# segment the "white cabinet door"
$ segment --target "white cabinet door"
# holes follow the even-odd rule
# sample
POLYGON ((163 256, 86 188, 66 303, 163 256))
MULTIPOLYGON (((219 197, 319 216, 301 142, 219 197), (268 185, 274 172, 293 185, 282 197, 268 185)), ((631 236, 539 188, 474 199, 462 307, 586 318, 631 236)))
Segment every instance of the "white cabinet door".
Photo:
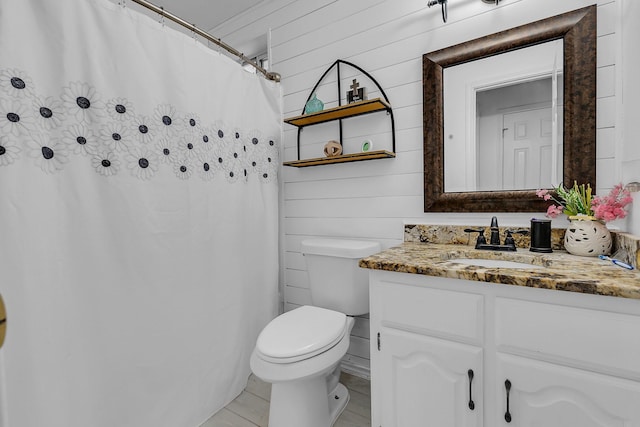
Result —
POLYGON ((372 355, 372 372, 379 377, 374 381, 373 400, 381 406, 374 411, 374 426, 391 427, 478 427, 482 425, 482 348, 448 341, 388 328, 381 328, 381 350, 372 355), (469 371, 473 372, 471 382, 469 371))
POLYGON ((495 413, 487 415, 496 417, 492 425, 515 427, 640 427, 640 384, 637 382, 526 358, 498 353, 497 363, 496 394, 502 402, 495 413), (507 412, 507 392, 505 384, 506 380, 510 381, 509 406, 507 412), (511 421, 507 422, 504 417, 508 411, 511 421))

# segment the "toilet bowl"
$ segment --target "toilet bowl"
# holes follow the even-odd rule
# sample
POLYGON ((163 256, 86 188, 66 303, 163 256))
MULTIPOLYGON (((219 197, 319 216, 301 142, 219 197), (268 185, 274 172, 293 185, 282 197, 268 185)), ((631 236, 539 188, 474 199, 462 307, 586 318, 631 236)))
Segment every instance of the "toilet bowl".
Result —
POLYGON ((349 395, 345 387, 339 383, 340 368, 339 363, 349 347, 349 336, 355 320, 341 313, 326 309, 310 306, 303 306, 278 317, 263 330, 250 359, 251 369, 255 375, 265 381, 272 383, 269 422, 269 427, 327 427, 333 424, 348 402, 349 395), (314 333, 303 334, 306 328, 314 333))
POLYGON ((251 369, 257 377, 272 384, 270 406, 269 427, 331 427, 349 401, 349 393, 345 386, 339 383, 340 363, 348 348, 355 315, 368 313, 368 274, 358 267, 358 259, 380 251, 378 242, 328 239, 303 240, 301 247, 307 267, 312 305, 305 305, 278 316, 265 327, 259 336, 250 359, 251 369))

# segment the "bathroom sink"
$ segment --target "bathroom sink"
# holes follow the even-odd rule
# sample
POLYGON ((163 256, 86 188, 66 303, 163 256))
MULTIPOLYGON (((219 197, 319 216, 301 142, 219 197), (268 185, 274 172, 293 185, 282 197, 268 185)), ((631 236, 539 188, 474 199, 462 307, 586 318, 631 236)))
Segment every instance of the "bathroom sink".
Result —
POLYGON ((448 260, 451 262, 488 268, 499 268, 522 269, 542 269, 546 268, 542 266, 519 262, 506 260, 489 259, 485 259, 479 258, 480 259, 466 258, 455 258, 448 260))

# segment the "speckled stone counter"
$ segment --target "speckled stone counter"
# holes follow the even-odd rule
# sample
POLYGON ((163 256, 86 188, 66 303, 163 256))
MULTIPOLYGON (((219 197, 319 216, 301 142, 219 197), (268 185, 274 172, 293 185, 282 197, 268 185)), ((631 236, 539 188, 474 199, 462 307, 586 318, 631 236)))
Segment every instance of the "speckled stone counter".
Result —
MULTIPOLYGON (((468 233, 463 230, 466 228, 484 229, 487 240, 490 234, 490 228, 479 226, 437 225, 415 224, 407 224, 404 228, 404 242, 426 242, 433 243, 474 245, 477 234, 468 233)), ((552 228, 551 233, 551 245, 553 250, 564 249, 563 242, 565 229, 552 228)), ((525 235, 513 234, 513 238, 518 248, 528 248, 530 245, 530 235, 525 235)), ((522 227, 499 227, 501 239, 503 241, 507 230, 518 230, 522 227)))
POLYGON ((618 253, 615 256, 623 261, 636 267, 636 269, 640 268, 640 236, 636 236, 627 233, 615 232, 613 234, 612 232, 614 253, 618 253))
MULTIPOLYGON (((404 228, 404 242, 411 242, 474 245, 476 234, 466 233, 464 228, 484 228, 485 236, 489 236, 490 231, 489 227, 448 225, 407 224, 404 228)), ((613 252, 618 259, 640 269, 640 237, 626 233, 613 231, 612 235, 613 241, 613 252)), ((565 249, 563 244, 565 229, 561 228, 551 228, 551 246, 554 251, 565 249)), ((530 236, 513 234, 517 248, 528 248, 530 244, 530 236)), ((508 229, 516 230, 521 227, 499 227, 502 241, 508 229)))
MULTIPOLYGON (((636 299, 640 299, 640 273, 637 269, 631 271, 614 265, 610 262, 594 258, 575 256, 556 249, 551 253, 535 253, 525 249, 519 249, 515 252, 505 252, 478 250, 468 244, 466 234, 455 244, 448 244, 410 241, 360 260, 359 265, 364 268, 485 282, 601 295, 636 299), (485 267, 458 263, 450 260, 461 258, 504 260, 530 264, 532 268, 505 268, 485 267), (533 268, 539 266, 545 268, 533 268)), ((457 232, 449 230, 454 236, 457 232)))

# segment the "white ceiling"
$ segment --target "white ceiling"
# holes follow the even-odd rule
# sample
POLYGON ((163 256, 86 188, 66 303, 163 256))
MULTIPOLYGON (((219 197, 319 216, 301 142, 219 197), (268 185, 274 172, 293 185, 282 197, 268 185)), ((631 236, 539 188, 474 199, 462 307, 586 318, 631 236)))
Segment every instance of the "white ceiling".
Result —
POLYGON ((154 4, 161 7, 203 30, 209 31, 229 19, 241 13, 262 2, 264 0, 149 0, 154 4))

